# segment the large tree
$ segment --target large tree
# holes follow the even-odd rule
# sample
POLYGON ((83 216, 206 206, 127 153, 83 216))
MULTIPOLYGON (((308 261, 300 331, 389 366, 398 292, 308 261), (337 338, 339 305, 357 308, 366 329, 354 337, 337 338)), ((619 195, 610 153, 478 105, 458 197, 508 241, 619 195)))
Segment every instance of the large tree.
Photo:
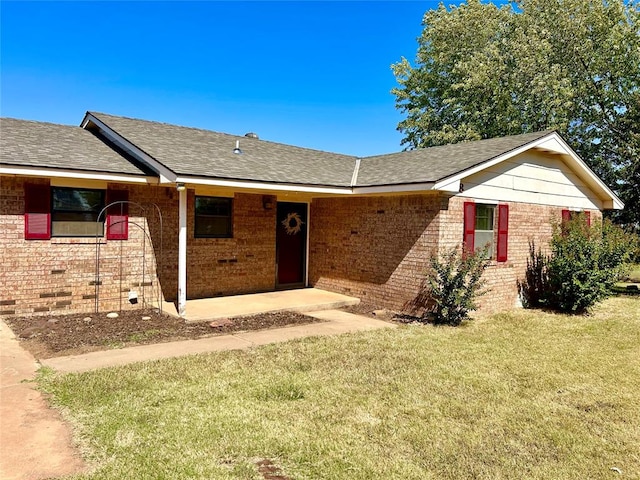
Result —
POLYGON ((620 222, 640 225, 640 174, 640 9, 637 0, 522 0, 501 6, 470 0, 457 6, 447 7, 441 5, 425 14, 415 65, 404 58, 392 67, 399 85, 393 89, 397 107, 407 116, 397 127, 404 134, 403 143, 407 148, 425 147, 478 139, 550 129, 558 130, 590 165, 624 200, 627 208, 617 217, 620 222))

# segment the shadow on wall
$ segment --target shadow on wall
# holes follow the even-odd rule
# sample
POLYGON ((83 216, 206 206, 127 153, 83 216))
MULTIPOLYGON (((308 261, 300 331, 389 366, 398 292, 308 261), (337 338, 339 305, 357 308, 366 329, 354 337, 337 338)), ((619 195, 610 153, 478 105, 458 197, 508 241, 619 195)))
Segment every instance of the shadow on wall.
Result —
POLYGON ((312 281, 331 279, 379 285, 389 284, 395 288, 415 292, 419 286, 417 279, 423 277, 429 256, 438 243, 438 229, 435 220, 442 206, 440 197, 435 196, 416 195, 410 196, 313 200, 312 208, 310 254, 312 261, 311 271, 312 281))
POLYGON ((430 294, 429 282, 427 278, 423 277, 420 283, 420 286, 417 295, 412 299, 405 302, 402 307, 402 312, 413 316, 420 317, 424 315, 424 313, 429 311, 436 305, 430 294))

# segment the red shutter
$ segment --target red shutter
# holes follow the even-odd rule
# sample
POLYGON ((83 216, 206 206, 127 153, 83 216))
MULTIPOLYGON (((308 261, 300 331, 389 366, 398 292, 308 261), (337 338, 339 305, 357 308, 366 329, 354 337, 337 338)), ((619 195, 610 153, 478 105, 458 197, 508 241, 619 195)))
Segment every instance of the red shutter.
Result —
MULTIPOLYGON (((128 203, 118 203, 108 208, 107 213, 105 226, 106 230, 106 238, 109 240, 128 240, 128 203)), ((116 202, 128 202, 128 191, 124 190, 107 190, 107 205, 116 202)))
POLYGON ((507 261, 508 245, 508 224, 509 210, 508 205, 504 204, 505 205, 498 205, 498 229, 497 252, 497 262, 503 262, 507 261))
POLYGON ((475 235, 475 222, 476 212, 475 203, 471 202, 465 202, 464 205, 464 250, 468 252, 474 252, 475 247, 474 243, 475 235))
POLYGON ((562 223, 565 223, 570 221, 571 219, 571 212, 567 209, 563 209, 562 212, 562 223))
POLYGON ((25 239, 51 239, 51 220, 50 197, 50 189, 48 185, 38 184, 25 184, 25 239))
POLYGON ((584 214, 585 214, 587 226, 591 227, 591 220, 590 211, 585 211, 584 214))

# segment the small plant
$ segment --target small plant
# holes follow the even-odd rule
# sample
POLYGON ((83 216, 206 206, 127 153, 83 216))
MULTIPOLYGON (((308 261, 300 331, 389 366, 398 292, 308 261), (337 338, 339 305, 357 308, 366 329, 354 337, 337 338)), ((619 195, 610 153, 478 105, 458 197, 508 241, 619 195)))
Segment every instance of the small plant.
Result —
POLYGON ((548 289, 548 282, 549 282, 547 269, 548 257, 543 254, 539 248, 537 249, 534 241, 529 241, 529 257, 527 260, 527 267, 525 273, 525 280, 523 283, 517 282, 522 298, 523 305, 527 308, 535 308, 544 305, 548 289))
POLYGON ((431 270, 427 278, 430 297, 433 303, 432 307, 426 311, 422 318, 426 321, 431 321, 436 324, 443 324, 457 326, 468 317, 469 312, 477 309, 474 299, 487 292, 481 290, 485 282, 481 280, 482 275, 489 262, 486 257, 488 252, 487 248, 473 252, 461 251, 457 247, 444 254, 442 258, 436 255, 432 256, 430 260, 431 270))

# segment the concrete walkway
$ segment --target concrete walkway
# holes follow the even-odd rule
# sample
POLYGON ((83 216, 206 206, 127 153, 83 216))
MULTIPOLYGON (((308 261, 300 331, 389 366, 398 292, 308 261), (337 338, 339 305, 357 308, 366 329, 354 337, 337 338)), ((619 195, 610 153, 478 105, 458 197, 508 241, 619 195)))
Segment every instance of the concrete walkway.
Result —
POLYGON ((63 373, 81 372, 113 366, 118 366, 138 362, 156 360, 217 351, 248 349, 252 347, 306 337, 331 335, 375 329, 395 326, 390 323, 337 310, 306 312, 306 314, 325 321, 321 323, 309 324, 215 336, 201 339, 154 344, 112 350, 92 352, 87 354, 53 358, 41 360, 41 364, 63 373))
MULTIPOLYGON (((31 355, 23 349, 7 325, 0 320, 0 359, 1 363, 0 404, 0 480, 36 480, 62 476, 82 471, 85 467, 79 455, 72 445, 71 433, 56 411, 49 408, 42 396, 34 387, 33 380, 39 365, 31 355)), ((394 327, 391 323, 337 310, 330 310, 310 312, 302 307, 306 314, 325 321, 319 323, 224 335, 200 339, 141 346, 42 360, 41 365, 48 366, 60 372, 81 372, 101 368, 209 352, 242 349, 311 336, 323 336, 376 329, 394 327)), ((245 297, 244 311, 253 309, 245 297)), ((272 292, 283 295, 288 292, 272 292)), ((311 298, 318 294, 310 292, 311 298)), ((313 289, 305 289, 307 294, 313 289)))
POLYGON ((33 357, 20 346, 18 341, 5 323, 0 321, 0 480, 35 480, 61 476, 83 471, 84 464, 72 443, 70 430, 55 410, 50 409, 39 391, 34 389, 33 379, 39 366, 33 357))

